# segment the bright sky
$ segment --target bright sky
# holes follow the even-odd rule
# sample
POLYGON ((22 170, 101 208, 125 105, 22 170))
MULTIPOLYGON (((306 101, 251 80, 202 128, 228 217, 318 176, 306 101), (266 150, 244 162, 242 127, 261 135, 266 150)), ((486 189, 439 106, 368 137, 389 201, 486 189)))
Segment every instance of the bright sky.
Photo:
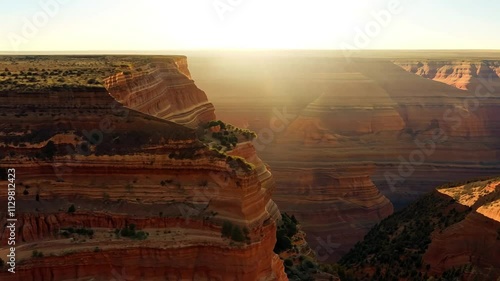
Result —
POLYGON ((500 16, 500 1, 482 0, 324 0, 113 0, 18 0, 14 1, 0 0, 0 51, 109 51, 207 49, 341 49, 345 48, 366 49, 500 49, 500 16))

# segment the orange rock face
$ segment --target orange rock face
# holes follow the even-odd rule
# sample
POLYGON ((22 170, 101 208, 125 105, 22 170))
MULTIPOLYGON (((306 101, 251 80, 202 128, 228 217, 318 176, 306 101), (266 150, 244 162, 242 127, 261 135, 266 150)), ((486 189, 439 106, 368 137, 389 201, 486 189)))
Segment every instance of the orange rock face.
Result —
POLYGON ((483 87, 491 87, 497 89, 499 88, 500 65, 498 61, 493 61, 489 60, 479 61, 464 60, 460 61, 452 60, 444 61, 440 60, 436 61, 423 61, 397 60, 395 63, 407 71, 423 77, 447 84, 463 90, 470 90, 474 91, 480 84, 483 87))
POLYGON ((488 183, 478 184, 474 187, 473 183, 459 187, 438 190, 438 192, 454 197, 459 203, 473 209, 463 220, 439 232, 435 231, 432 235, 432 241, 423 257, 423 262, 431 265, 431 273, 440 274, 449 269, 471 264, 480 269, 465 274, 464 280, 495 280, 500 277, 500 220, 498 215, 500 211, 500 181, 494 180, 488 183))
MULTIPOLYGON (((459 267, 471 263, 488 271, 489 268, 493 269, 492 275, 500 276, 499 267, 500 269, 500 249, 497 230, 500 228, 500 222, 492 220, 478 213, 473 212, 462 221, 445 230, 441 233, 435 233, 430 244, 428 249, 423 257, 423 263, 431 265, 431 274, 439 274, 454 267, 459 267)), ((483 280, 495 280, 487 278, 483 280)))
POLYGON ((215 119, 214 109, 213 105, 209 102, 205 93, 196 86, 191 78, 187 65, 187 60, 184 56, 183 58, 167 59, 157 59, 153 62, 147 65, 141 67, 141 71, 137 73, 129 74, 120 73, 104 79, 104 85, 111 95, 119 102, 127 107, 144 113, 150 115, 191 127, 196 127, 198 124, 207 122, 215 119))
POLYGON ((207 243, 180 243, 167 246, 151 245, 151 243, 142 243, 142 245, 131 245, 108 249, 105 245, 100 246, 98 251, 90 249, 46 257, 28 261, 19 266, 15 274, 5 273, 0 273, 2 280, 59 280, 92 278, 96 280, 138 280, 142 279, 149 280, 229 280, 233 278, 240 280, 287 280, 281 260, 271 251, 266 250, 274 247, 275 239, 275 228, 273 224, 262 228, 260 235, 264 237, 260 242, 241 247, 231 247, 207 243))

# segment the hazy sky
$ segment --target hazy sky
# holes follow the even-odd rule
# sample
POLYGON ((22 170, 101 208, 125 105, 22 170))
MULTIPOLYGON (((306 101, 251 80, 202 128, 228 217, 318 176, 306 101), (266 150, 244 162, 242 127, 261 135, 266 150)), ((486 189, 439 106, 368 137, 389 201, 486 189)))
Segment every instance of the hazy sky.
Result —
POLYGON ((345 48, 368 49, 500 49, 500 16, 500 1, 482 0, 303 0, 135 0, 18 0, 14 1, 0 0, 0 51, 121 50, 244 49, 340 49, 345 48))

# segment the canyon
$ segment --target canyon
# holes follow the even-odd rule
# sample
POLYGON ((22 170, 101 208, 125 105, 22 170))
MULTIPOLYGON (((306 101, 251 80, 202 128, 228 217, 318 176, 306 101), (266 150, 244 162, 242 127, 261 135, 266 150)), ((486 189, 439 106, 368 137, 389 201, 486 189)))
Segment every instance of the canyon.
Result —
MULTIPOLYGON (((237 54, 214 54, 194 53, 190 55, 191 73, 199 85, 210 96, 219 117, 235 125, 253 130, 259 136, 253 142, 261 158, 271 166, 277 183, 273 198, 280 210, 296 216, 302 224, 309 243, 325 260, 336 261, 367 233, 371 227, 396 210, 403 208, 440 184, 451 181, 498 174, 500 167, 498 110, 500 101, 493 79, 477 93, 473 90, 461 89, 405 71, 405 63, 431 57, 460 60, 477 54, 389 52, 363 52, 347 59, 333 52, 293 52, 269 53, 264 52, 250 54, 245 57, 237 54)), ((480 60, 490 68, 498 64, 489 54, 481 54, 485 57, 480 60)))
MULTIPOLYGON (((378 225, 443 183, 500 173, 498 61, 488 57, 471 60, 466 57, 437 58, 431 62, 425 54, 373 53, 347 59, 337 54, 295 53, 257 54, 189 54, 189 60, 184 56, 3 56, 1 68, 10 70, 0 80, 0 169, 15 168, 17 193, 17 275, 0 273, 1 280, 114 280, 288 280, 291 268, 282 262, 293 255, 293 266, 303 266, 302 255, 319 264, 343 261, 378 225), (300 222, 301 232, 294 242, 296 252, 278 255, 273 252, 282 212, 293 216, 300 222), (223 234, 229 224, 230 235, 223 234)), ((497 266, 495 249, 475 242, 482 239, 495 244, 493 227, 498 221, 498 210, 484 203, 493 195, 483 194, 474 200, 457 198, 457 211, 473 210, 451 227, 433 232, 429 248, 422 257, 423 263, 432 265, 421 274, 440 275, 465 264, 467 257, 480 272, 497 266), (461 239, 468 241, 464 247, 453 246, 461 239), (477 229, 485 235, 478 237, 477 229)), ((1 256, 6 256, 8 235, 6 213, 0 212, 3 227, 0 231, 1 256)), ((444 204, 457 195, 438 188, 429 200, 444 204)), ((338 280, 336 276, 317 271, 316 280, 338 280)), ((0 204, 7 204, 7 190, 0 192, 0 204)), ((495 184, 485 189, 496 195, 495 184)), ((0 178, 0 184, 7 186, 7 178, 0 178)))
MULTIPOLYGON (((282 261, 273 251, 276 240, 276 224, 282 215, 270 197, 274 187, 274 180, 266 165, 259 159, 250 143, 240 140, 232 151, 235 157, 210 148, 200 141, 194 128, 215 118, 214 111, 205 94, 195 86, 188 72, 185 57, 57 57, 17 57, 14 64, 5 58, 3 66, 13 72, 40 72, 58 75, 62 72, 68 77, 27 89, 16 83, 10 83, 0 94, 2 111, 0 141, 1 169, 16 169, 16 275, 3 270, 0 279, 7 280, 186 280, 287 280, 282 261), (222 224, 230 224, 232 231, 231 238, 221 235, 222 224), (171 111, 155 111, 166 99, 171 107, 171 111), (96 85, 93 80, 102 81, 104 86, 96 85)), ((7 214, 2 211, 1 256, 7 256, 7 214)), ((2 189, 0 203, 7 205, 7 189, 2 189)), ((1 178, 2 185, 8 185, 7 178, 1 178)))

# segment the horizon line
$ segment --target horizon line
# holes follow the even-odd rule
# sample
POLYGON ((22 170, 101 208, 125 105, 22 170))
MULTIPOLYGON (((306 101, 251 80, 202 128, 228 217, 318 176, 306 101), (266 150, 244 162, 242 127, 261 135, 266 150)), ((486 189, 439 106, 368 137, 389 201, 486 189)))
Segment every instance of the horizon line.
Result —
POLYGON ((314 52, 378 52, 390 51, 409 52, 429 52, 427 51, 440 52, 452 51, 457 52, 475 52, 479 51, 484 52, 500 52, 500 49, 259 49, 236 49, 229 48, 225 49, 169 49, 147 50, 105 50, 107 49, 99 50, 43 50, 37 51, 33 50, 25 51, 0 51, 0 55, 11 54, 18 54, 55 53, 69 53, 74 54, 83 53, 90 54, 88 53, 97 54, 114 54, 118 53, 123 54, 151 53, 152 52, 223 52, 227 51, 234 52, 246 52, 277 51, 295 51, 299 52, 303 51, 314 52))

